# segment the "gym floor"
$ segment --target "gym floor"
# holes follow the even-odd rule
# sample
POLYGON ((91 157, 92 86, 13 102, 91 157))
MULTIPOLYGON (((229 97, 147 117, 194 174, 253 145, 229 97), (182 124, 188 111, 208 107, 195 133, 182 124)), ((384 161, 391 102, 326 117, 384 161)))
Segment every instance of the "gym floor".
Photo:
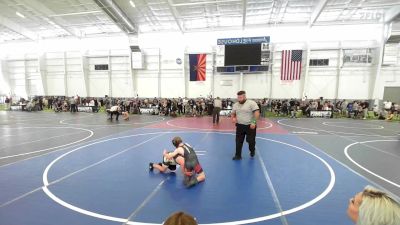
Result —
POLYGON ((0 112, 0 224, 9 225, 65 225, 161 224, 166 217, 173 212, 182 210, 195 216, 200 224, 274 224, 291 225, 352 224, 346 214, 348 199, 368 185, 373 185, 400 197, 400 124, 396 122, 344 119, 264 119, 260 121, 257 133, 257 156, 250 160, 246 143, 243 148, 243 161, 232 161, 235 147, 234 126, 227 117, 222 117, 219 126, 213 126, 211 117, 193 118, 172 118, 144 115, 132 115, 129 121, 108 121, 105 114, 27 112, 0 112), (179 135, 196 149, 201 164, 206 174, 206 181, 188 189, 184 188, 182 173, 161 174, 148 171, 148 163, 161 161, 163 149, 172 150, 171 138, 179 135))

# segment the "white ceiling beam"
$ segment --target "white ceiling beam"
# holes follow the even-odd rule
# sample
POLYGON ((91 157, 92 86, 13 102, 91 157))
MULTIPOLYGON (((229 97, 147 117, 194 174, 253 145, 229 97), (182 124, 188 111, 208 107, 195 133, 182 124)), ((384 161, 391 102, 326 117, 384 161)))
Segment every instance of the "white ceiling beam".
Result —
POLYGON ((0 15, 0 25, 2 25, 13 31, 18 33, 32 40, 37 40, 39 37, 36 33, 14 22, 7 18, 0 15))
POLYGON ((360 10, 364 8, 363 5, 366 0, 360 0, 360 1, 357 5, 357 7, 353 9, 351 14, 349 14, 351 15, 347 17, 347 20, 351 20, 352 17, 360 10))
POLYGON ((316 6, 314 10, 311 14, 311 16, 309 22, 309 27, 313 26, 313 25, 318 18, 325 7, 328 1, 329 0, 320 0, 316 6))
POLYGON ((49 15, 49 17, 61 17, 70 16, 81 15, 94 14, 98 14, 103 12, 99 10, 95 10, 93 11, 84 11, 80 12, 68 13, 59 14, 49 15))
MULTIPOLYGON (((344 3, 344 6, 338 10, 340 10, 340 13, 335 17, 337 18, 333 20, 335 21, 339 21, 340 16, 341 17, 345 10, 351 9, 349 8, 354 6, 351 6, 352 0, 348 0, 348 2, 344 3)), ((330 5, 329 10, 331 7, 330 5)), ((356 8, 356 6, 353 7, 356 8)))
POLYGON ((223 3, 236 2, 240 2, 243 0, 225 0, 221 1, 208 1, 198 2, 184 3, 170 4, 175 7, 182 6, 190 6, 197 5, 214 4, 223 3))
MULTIPOLYGON (((207 18, 224 17, 231 16, 233 17, 238 16, 242 16, 241 14, 235 13, 229 13, 223 14, 217 13, 219 14, 205 15, 200 15, 184 16, 180 16, 181 19, 192 19, 203 18, 207 18)), ((262 15, 264 14, 259 14, 262 15)))
POLYGON ((174 18, 176 23, 179 28, 181 33, 184 33, 184 29, 178 18, 179 16, 179 14, 175 7, 174 8, 172 0, 167 0, 168 4, 168 8, 169 7, 174 18))
POLYGON ((275 1, 273 1, 271 5, 271 8, 268 22, 269 24, 271 21, 272 16, 275 5, 275 1))
POLYGON ((44 5, 44 4, 37 0, 22 0, 23 4, 30 7, 35 10, 39 12, 49 21, 50 21, 58 26, 64 30, 71 35, 79 38, 82 36, 80 32, 80 31, 77 30, 72 28, 66 27, 62 24, 68 24, 68 22, 64 19, 60 17, 49 18, 49 15, 53 15, 56 13, 50 9, 44 5))
POLYGON ((242 29, 245 29, 246 21, 247 5, 247 0, 243 0, 242 5, 243 3, 243 7, 242 20, 242 29))
POLYGON ((284 2, 281 6, 279 10, 279 12, 277 16, 277 19, 275 20, 275 24, 282 22, 283 19, 287 9, 289 2, 289 0, 286 0, 286 2, 284 2))
MULTIPOLYGON (((388 4, 372 5, 373 4, 364 5, 363 8, 365 10, 376 9, 376 10, 388 8, 398 6, 398 3, 394 3, 392 4, 388 4)), ((343 6, 337 5, 339 6, 334 6, 330 5, 326 10, 330 11, 346 9, 348 10, 360 8, 357 6, 343 6)))
POLYGON ((384 23, 389 23, 393 20, 399 15, 400 15, 400 6, 397 6, 393 7, 386 11, 384 15, 384 23))

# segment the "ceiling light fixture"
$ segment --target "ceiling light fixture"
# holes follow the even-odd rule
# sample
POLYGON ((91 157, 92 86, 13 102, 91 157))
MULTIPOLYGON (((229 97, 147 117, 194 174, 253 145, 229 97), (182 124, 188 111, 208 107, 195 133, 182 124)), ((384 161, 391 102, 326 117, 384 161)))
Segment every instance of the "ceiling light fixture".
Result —
POLYGON ((133 1, 131 0, 129 2, 132 7, 135 8, 136 7, 133 1))
POLYGON ((25 16, 17 11, 16 10, 16 15, 22 18, 25 18, 25 16))

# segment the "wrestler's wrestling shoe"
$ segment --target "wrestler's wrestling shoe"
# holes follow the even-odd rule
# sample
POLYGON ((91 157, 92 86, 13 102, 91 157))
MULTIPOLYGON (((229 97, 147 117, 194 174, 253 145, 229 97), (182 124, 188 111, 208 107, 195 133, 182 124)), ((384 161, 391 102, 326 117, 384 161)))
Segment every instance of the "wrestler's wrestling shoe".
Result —
POLYGON ((231 159, 234 160, 241 160, 243 158, 239 156, 235 156, 231 159))

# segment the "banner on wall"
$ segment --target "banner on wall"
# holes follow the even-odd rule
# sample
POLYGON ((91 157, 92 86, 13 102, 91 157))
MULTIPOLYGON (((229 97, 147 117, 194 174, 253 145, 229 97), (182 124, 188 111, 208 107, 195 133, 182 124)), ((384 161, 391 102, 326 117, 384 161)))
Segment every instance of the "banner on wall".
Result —
POLYGON ((247 37, 235 38, 231 38, 217 39, 217 45, 235 45, 250 44, 254 44, 269 43, 270 41, 270 36, 263 36, 259 37, 247 37))
POLYGON ((206 79, 206 54, 189 54, 190 74, 190 81, 205 81, 206 79))
POLYGON ((343 63, 362 63, 366 64, 368 63, 372 63, 372 49, 344 49, 343 63))
POLYGON ((384 50, 383 60, 382 64, 387 65, 396 65, 398 62, 398 57, 397 57, 399 49, 398 46, 400 45, 397 43, 387 43, 386 45, 385 43, 384 50))

